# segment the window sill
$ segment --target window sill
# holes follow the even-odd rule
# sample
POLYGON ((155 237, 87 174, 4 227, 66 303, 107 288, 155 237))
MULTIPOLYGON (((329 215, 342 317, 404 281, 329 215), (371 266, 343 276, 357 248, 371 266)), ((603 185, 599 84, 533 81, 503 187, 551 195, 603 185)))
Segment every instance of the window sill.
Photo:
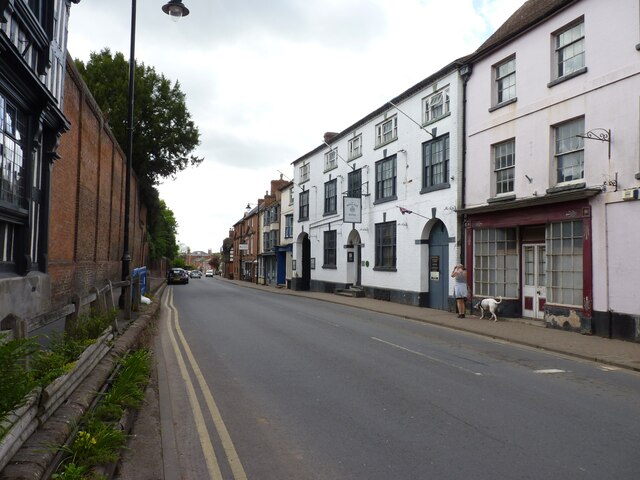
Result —
POLYGON ((325 212, 323 213, 323 217, 335 216, 337 215, 337 211, 331 211, 329 212, 325 212))
POLYGON ((552 194, 569 191, 573 190, 577 190, 586 188, 586 182, 578 182, 580 183, 564 184, 560 184, 553 187, 547 189, 546 192, 548 194, 552 194))
POLYGON ((398 137, 396 137, 386 142, 382 143, 379 144, 374 147, 374 150, 376 150, 392 143, 398 139, 398 137))
POLYGON ((397 195, 393 195, 395 196, 387 197, 382 199, 378 199, 373 202, 374 205, 376 205, 393 201, 397 200, 397 195))
POLYGON ((374 267, 373 269, 374 271, 389 272, 397 272, 397 268, 395 267, 374 267))
POLYGON ((423 122, 422 125, 424 127, 431 125, 451 115, 451 112, 449 112, 445 114, 433 119, 426 122, 423 122))
POLYGON ((587 67, 583 67, 583 68, 564 76, 551 81, 547 85, 548 88, 550 88, 573 78, 583 74, 587 72, 587 67))
POLYGON ((350 162, 354 160, 363 156, 363 155, 361 152, 360 154, 350 157, 349 157, 347 161, 350 162))
POLYGON ((452 186, 448 183, 444 183, 442 184, 436 185, 428 187, 422 188, 419 193, 423 194, 435 191, 444 190, 449 188, 452 186))
POLYGON ((487 203, 490 204, 494 203, 507 202, 512 201, 516 199, 516 195, 514 194, 511 194, 507 195, 503 195, 497 196, 487 199, 487 203))
POLYGON ((309 217, 302 217, 304 218, 299 218, 298 221, 298 223, 305 222, 303 221, 308 221, 309 219, 309 217))
POLYGON ((489 108, 488 111, 491 112, 495 111, 501 108, 514 103, 517 102, 517 96, 513 98, 508 100, 501 103, 495 105, 489 108))
POLYGON ((337 266, 335 265, 324 265, 320 268, 325 269, 337 270, 337 266))
POLYGON ((336 165, 328 167, 328 169, 326 166, 323 172, 324 173, 325 173, 329 172, 338 168, 337 163, 336 165))

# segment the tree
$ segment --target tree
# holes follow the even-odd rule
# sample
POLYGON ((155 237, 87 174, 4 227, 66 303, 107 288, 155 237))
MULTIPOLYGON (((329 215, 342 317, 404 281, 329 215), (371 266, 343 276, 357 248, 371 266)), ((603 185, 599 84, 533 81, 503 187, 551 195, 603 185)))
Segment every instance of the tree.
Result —
MULTIPOLYGON (((200 135, 185 104, 185 96, 177 81, 172 85, 164 75, 156 73, 155 68, 136 63, 135 68, 133 150, 132 165, 139 181, 150 186, 157 185, 161 179, 173 176, 190 165, 195 166, 204 160, 191 154, 200 142, 200 135)), ((118 52, 112 55, 110 49, 106 48, 98 53, 92 52, 86 66, 82 61, 76 60, 76 65, 88 87, 105 116, 116 139, 126 153, 127 142, 128 75, 129 65, 123 54, 118 52)))
POLYGON ((216 271, 219 269, 221 261, 221 256, 218 252, 212 255, 212 256, 208 263, 208 264, 212 269, 212 270, 216 271))
POLYGON ((148 216, 147 220, 148 232, 149 252, 151 260, 156 260, 164 257, 172 260, 178 255, 178 246, 176 240, 177 229, 178 225, 175 219, 173 212, 168 208, 163 200, 158 200, 158 207, 153 209, 148 209, 148 216))

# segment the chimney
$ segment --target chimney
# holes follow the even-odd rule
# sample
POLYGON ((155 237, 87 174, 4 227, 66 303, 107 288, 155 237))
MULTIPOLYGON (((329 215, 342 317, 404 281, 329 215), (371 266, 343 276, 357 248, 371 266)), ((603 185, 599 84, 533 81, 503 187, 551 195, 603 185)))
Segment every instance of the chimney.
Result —
POLYGON ((339 133, 335 132, 328 132, 324 133, 324 142, 328 143, 339 133))

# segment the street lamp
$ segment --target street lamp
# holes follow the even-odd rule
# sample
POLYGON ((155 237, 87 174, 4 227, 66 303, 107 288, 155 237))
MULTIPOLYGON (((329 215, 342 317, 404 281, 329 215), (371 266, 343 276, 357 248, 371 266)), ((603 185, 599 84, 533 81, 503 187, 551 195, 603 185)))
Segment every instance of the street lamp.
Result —
MULTIPOLYGON (((135 75, 135 42, 136 20, 136 10, 137 0, 132 0, 129 70, 128 97, 127 129, 128 139, 126 165, 125 194, 124 229, 124 250, 122 260, 122 280, 126 280, 130 273, 130 263, 132 258, 129 248, 129 226, 130 214, 131 182, 133 147, 133 124, 135 75)), ((169 0, 169 2, 162 7, 162 10, 169 15, 176 21, 181 17, 189 15, 189 10, 183 5, 181 0, 169 0)), ((124 286, 121 293, 120 302, 121 306, 125 306, 124 297, 126 289, 124 286)))

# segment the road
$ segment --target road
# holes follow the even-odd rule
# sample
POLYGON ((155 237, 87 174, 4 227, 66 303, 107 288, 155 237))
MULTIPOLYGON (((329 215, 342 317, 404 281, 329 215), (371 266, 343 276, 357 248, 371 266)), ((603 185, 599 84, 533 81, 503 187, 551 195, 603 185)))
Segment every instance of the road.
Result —
POLYGON ((165 475, 169 479, 406 479, 640 479, 640 374, 521 347, 410 320, 295 296, 279 295, 226 282, 218 278, 202 278, 167 288, 161 309, 159 367, 165 475))

